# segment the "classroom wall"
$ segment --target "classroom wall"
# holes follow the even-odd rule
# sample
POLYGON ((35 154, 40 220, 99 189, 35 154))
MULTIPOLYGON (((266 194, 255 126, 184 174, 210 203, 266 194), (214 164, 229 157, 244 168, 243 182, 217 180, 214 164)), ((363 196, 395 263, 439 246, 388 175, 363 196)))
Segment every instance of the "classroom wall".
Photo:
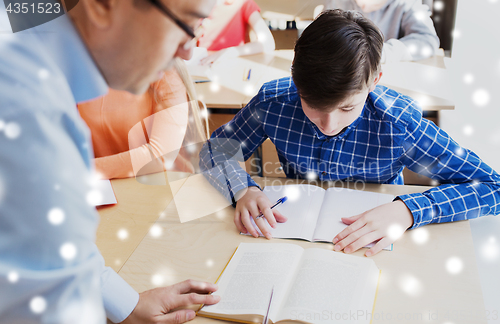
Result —
POLYGON ((450 70, 455 97, 456 107, 454 111, 441 111, 441 127, 451 135, 461 145, 474 151, 487 163, 495 169, 500 172, 500 101, 496 95, 500 87, 500 24, 497 19, 500 15, 500 0, 459 0, 458 5, 452 53, 452 59, 453 65, 450 70))

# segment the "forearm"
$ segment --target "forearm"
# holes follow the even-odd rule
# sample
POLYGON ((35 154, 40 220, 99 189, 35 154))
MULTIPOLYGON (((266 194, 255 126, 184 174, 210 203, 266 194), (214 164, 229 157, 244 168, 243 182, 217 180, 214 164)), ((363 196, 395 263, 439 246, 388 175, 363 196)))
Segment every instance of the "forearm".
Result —
POLYGON ((419 34, 413 33, 399 39, 399 40, 408 50, 412 57, 412 60, 420 60, 436 55, 439 48, 439 40, 437 35, 429 34, 419 34))
POLYGON ((96 171, 102 179, 128 178, 133 176, 159 172, 163 171, 163 160, 160 158, 153 159, 146 145, 143 145, 142 147, 121 153, 103 157, 96 158, 94 159, 96 171), (147 169, 142 170, 147 164, 147 169))
POLYGON ((256 54, 266 52, 264 44, 259 42, 250 42, 233 48, 237 50, 238 56, 242 56, 256 54))
POLYGON ((416 0, 411 9, 403 15, 401 28, 403 36, 397 39, 401 42, 408 48, 413 60, 420 60, 435 55, 439 47, 439 40, 432 19, 430 18, 431 12, 427 6, 416 0))
POLYGON ((468 182, 470 183, 442 185, 422 193, 418 193, 400 196, 399 197, 407 206, 410 210, 414 219, 413 229, 430 223, 442 223, 462 220, 466 220, 488 215, 498 215, 500 212, 500 185, 491 183, 468 182))
POLYGON ((216 188, 228 201, 233 202, 237 193, 250 186, 258 186, 250 176, 240 165, 239 160, 241 161, 243 158, 242 154, 234 154, 223 147, 224 143, 221 143, 219 139, 213 139, 205 144, 200 153, 200 167, 203 174, 210 184, 216 188), (219 140, 220 146, 216 141, 219 140))
POLYGON ((212 138, 205 143, 200 153, 200 167, 207 180, 218 189, 228 200, 232 202, 236 193, 249 186, 258 186, 242 168, 240 164, 250 158, 253 153, 264 141, 267 137, 261 123, 261 119, 256 117, 260 114, 258 106, 261 101, 260 92, 228 123, 220 127, 212 134, 212 138))
POLYGON ((430 223, 439 223, 470 219, 488 215, 496 215, 500 213, 500 175, 478 157, 475 153, 460 146, 445 132, 437 127, 434 123, 422 118, 419 111, 413 110, 411 119, 405 127, 408 133, 403 146, 406 150, 401 161, 408 169, 431 178, 443 184, 423 193, 400 196, 412 213, 414 218, 413 228, 430 223))
POLYGON ((403 61, 409 61, 413 60, 413 56, 411 55, 410 50, 404 43, 395 39, 391 39, 384 43, 383 47, 381 63, 391 63, 403 61))
POLYGON ((272 34, 257 10, 249 17, 249 24, 256 36, 258 40, 247 43, 243 45, 237 46, 230 48, 236 50, 234 53, 236 53, 240 56, 256 54, 266 52, 266 53, 271 52, 275 50, 275 42, 272 34))

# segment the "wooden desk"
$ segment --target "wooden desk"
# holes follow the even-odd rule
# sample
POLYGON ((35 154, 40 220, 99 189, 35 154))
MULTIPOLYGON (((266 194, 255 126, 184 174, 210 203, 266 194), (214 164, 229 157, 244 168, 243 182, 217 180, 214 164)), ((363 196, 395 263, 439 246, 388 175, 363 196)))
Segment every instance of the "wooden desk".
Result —
MULTIPOLYGON (((111 181, 118 200, 118 205, 98 211, 102 216, 97 243, 105 258, 107 265, 119 270, 119 274, 138 291, 150 289, 161 283, 167 285, 190 278, 214 282, 240 242, 265 242, 262 238, 257 239, 238 234, 233 223, 233 208, 229 207, 206 217, 186 223, 180 224, 169 188, 162 186, 146 186, 133 179, 111 181), (161 236, 155 237, 146 234, 155 217, 163 232, 161 236), (127 242, 114 239, 119 228, 128 226, 130 235, 127 242), (121 259, 122 268, 118 267, 115 263, 118 253, 121 259)), ((487 323, 482 317, 485 312, 473 247, 469 222, 464 221, 454 223, 430 225, 422 228, 429 234, 429 240, 420 246, 412 238, 414 231, 407 232, 394 245, 394 251, 383 251, 372 258, 383 272, 374 313, 373 323, 439 323, 450 322, 455 324, 466 323, 487 323), (463 270, 455 275, 446 271, 446 264, 450 257, 457 257, 463 262, 463 270)), ((367 185, 365 190, 399 194, 424 191, 425 187, 385 185, 367 185)), ((332 245, 325 243, 312 243, 296 240, 273 240, 270 242, 286 242, 308 247, 322 248, 332 250, 332 245)), ((214 320, 198 317, 193 323, 221 323, 214 320)), ((271 183, 271 179, 255 178, 263 186, 271 183)), ((273 178, 273 184, 285 180, 273 178)), ((357 251, 355 255, 361 256, 365 251, 357 251)))
POLYGON ((106 262, 106 264, 118 272, 122 267, 139 244, 148 233, 152 225, 156 222, 163 212, 173 199, 170 187, 165 185, 165 179, 163 174, 156 174, 143 178, 144 182, 148 183, 164 184, 162 185, 148 185, 139 183, 135 178, 111 180, 112 186, 118 202, 116 205, 100 207, 98 209, 101 220, 97 232, 96 242, 106 262))

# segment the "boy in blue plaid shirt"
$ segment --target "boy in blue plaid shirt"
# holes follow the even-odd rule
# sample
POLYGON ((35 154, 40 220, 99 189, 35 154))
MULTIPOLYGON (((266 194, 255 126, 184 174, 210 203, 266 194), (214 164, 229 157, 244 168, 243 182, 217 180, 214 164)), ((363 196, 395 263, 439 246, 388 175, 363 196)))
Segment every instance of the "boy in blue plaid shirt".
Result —
POLYGON ((257 95, 227 124, 217 129, 201 154, 201 166, 210 182, 236 204, 235 221, 238 230, 259 236, 249 217, 254 218, 257 226, 267 238, 271 237, 268 226, 275 227, 277 222, 283 222, 287 219, 275 209, 270 209, 271 203, 247 173, 231 158, 238 150, 242 151, 245 161, 268 137, 273 142, 286 175, 291 178, 312 178, 327 181, 341 180, 391 184, 403 184, 402 171, 404 167, 439 181, 441 185, 425 192, 398 196, 394 201, 341 221, 349 226, 334 238, 335 250, 350 253, 372 242, 379 241, 364 254, 371 257, 396 239, 388 235, 388 229, 395 224, 405 230, 427 224, 462 220, 500 213, 500 176, 472 152, 461 147, 433 123, 422 118, 422 112, 417 102, 393 90, 377 85, 382 75, 380 64, 383 36, 374 24, 357 13, 333 10, 324 12, 305 30, 296 44, 291 76, 264 84, 257 95), (267 221, 262 218, 255 219, 261 212, 267 221))

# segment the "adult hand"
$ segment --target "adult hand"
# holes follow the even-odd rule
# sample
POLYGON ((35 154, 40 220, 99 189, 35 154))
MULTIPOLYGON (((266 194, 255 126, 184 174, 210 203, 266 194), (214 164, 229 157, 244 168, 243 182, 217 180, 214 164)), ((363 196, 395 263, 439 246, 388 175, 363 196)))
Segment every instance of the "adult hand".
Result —
POLYGON ((413 216, 403 201, 397 200, 377 207, 358 215, 347 218, 342 218, 342 221, 349 226, 334 237, 333 242, 335 251, 339 251, 344 250, 345 253, 351 253, 375 241, 379 241, 375 245, 366 252, 364 256, 371 256, 376 254, 399 238, 407 229, 413 225, 413 216))
POLYGON ((277 210, 269 208, 273 205, 272 204, 264 193, 257 187, 248 187, 245 193, 237 202, 234 220, 236 226, 240 232, 247 233, 249 232, 252 236, 256 237, 260 236, 251 222, 250 217, 254 218, 255 224, 257 225, 261 232, 267 239, 271 239, 272 237, 267 224, 274 228, 278 222, 284 222, 288 219, 277 210), (261 213, 265 216, 255 220, 261 213), (264 221, 264 217, 268 222, 264 221))
POLYGON ((208 305, 215 304, 220 301, 220 296, 206 295, 217 290, 217 286, 214 284, 192 280, 187 280, 170 286, 152 289, 139 294, 139 301, 137 305, 130 315, 122 322, 123 324, 148 323, 154 323, 177 324, 186 322, 192 320, 195 316, 195 311, 189 309, 173 310, 177 308, 200 304, 206 304, 208 305))
POLYGON ((220 50, 218 51, 217 51, 200 60, 200 64, 203 65, 210 65, 214 63, 224 52, 224 50, 220 50))

